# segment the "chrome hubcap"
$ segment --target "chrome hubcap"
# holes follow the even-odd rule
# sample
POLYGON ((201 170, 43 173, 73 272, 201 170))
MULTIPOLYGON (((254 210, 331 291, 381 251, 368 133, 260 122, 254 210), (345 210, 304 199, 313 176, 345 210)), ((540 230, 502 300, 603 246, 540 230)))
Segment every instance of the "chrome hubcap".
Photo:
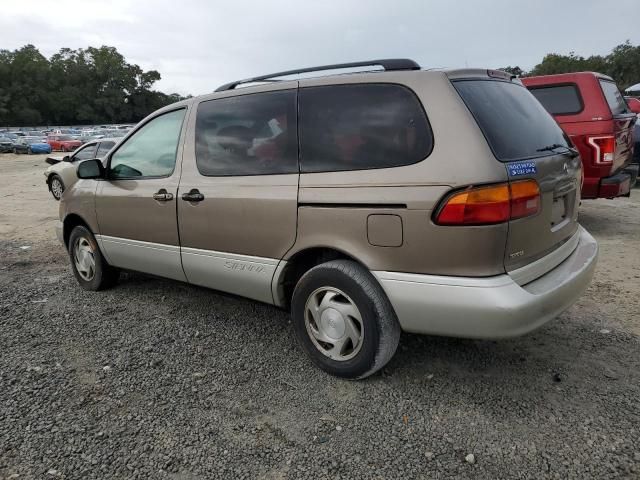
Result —
POLYGON ((331 287, 321 287, 313 292, 307 300, 305 307, 305 325, 310 338, 318 350, 326 356, 337 361, 346 361, 356 356, 361 349, 364 337, 364 331, 362 317, 355 303, 341 290, 331 287))
POLYGON ((53 193, 56 198, 60 198, 63 192, 63 190, 61 182, 57 179, 53 179, 51 183, 51 189, 53 193))
POLYGON ((76 243, 74 250, 74 262, 76 269, 81 277, 86 281, 91 281, 95 274, 95 258, 93 250, 89 242, 86 238, 80 238, 76 243))

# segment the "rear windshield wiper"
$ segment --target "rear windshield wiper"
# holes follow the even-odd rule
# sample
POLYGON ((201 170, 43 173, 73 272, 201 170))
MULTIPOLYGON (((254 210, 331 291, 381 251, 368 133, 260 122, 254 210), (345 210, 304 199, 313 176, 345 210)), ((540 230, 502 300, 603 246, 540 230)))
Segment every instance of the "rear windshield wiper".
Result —
POLYGON ((565 151, 559 153, 563 154, 568 155, 572 158, 578 157, 579 153, 575 148, 569 147, 565 145, 557 144, 552 144, 547 146, 540 148, 536 150, 537 152, 554 151, 558 149, 562 149, 565 151))

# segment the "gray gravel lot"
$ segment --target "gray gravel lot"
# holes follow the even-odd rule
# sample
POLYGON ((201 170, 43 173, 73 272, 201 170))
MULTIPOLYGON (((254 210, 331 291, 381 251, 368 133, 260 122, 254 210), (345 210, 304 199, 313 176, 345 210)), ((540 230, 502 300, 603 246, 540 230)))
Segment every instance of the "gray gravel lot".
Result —
POLYGON ((0 198, 5 206, 0 221, 0 478, 146 478, 189 479, 234 478, 640 478, 640 189, 634 190, 634 198, 584 203, 582 223, 601 241, 601 258, 593 285, 579 303, 539 331, 521 338, 497 342, 403 335, 398 353, 382 373, 361 382, 340 381, 315 369, 298 348, 286 313, 270 306, 196 287, 133 273, 124 274, 117 288, 101 293, 84 292, 76 286, 64 251, 47 232, 40 237, 29 232, 50 228, 57 209, 41 181, 42 158, 0 156, 0 178, 29 178, 20 186, 0 180, 0 198), (25 194, 37 202, 37 215, 20 203, 25 194))

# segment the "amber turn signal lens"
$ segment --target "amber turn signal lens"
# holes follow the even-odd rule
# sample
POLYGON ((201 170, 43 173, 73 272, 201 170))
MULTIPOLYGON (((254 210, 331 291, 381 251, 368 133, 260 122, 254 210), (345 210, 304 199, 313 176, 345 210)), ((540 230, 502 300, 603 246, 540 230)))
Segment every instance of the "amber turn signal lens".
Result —
POLYGON ((536 214, 540 208, 540 192, 536 180, 524 180, 510 183, 481 187, 472 187, 466 190, 456 193, 447 199, 445 204, 440 210, 435 221, 440 225, 484 225, 495 224, 536 214))
POLYGON ((540 193, 538 183, 534 180, 524 180, 522 181, 512 182, 510 186, 511 196, 511 210, 510 219, 517 219, 537 214, 540 208, 540 193))

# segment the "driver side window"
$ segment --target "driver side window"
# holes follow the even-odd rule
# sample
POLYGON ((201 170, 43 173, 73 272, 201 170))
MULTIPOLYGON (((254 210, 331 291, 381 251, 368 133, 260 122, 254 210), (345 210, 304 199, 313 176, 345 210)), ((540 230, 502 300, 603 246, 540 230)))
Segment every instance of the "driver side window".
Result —
POLYGON ((166 177, 172 175, 175 165, 177 148, 183 121, 186 109, 181 109, 158 116, 146 124, 129 138, 111 157, 109 176, 113 179, 152 177, 166 177))

